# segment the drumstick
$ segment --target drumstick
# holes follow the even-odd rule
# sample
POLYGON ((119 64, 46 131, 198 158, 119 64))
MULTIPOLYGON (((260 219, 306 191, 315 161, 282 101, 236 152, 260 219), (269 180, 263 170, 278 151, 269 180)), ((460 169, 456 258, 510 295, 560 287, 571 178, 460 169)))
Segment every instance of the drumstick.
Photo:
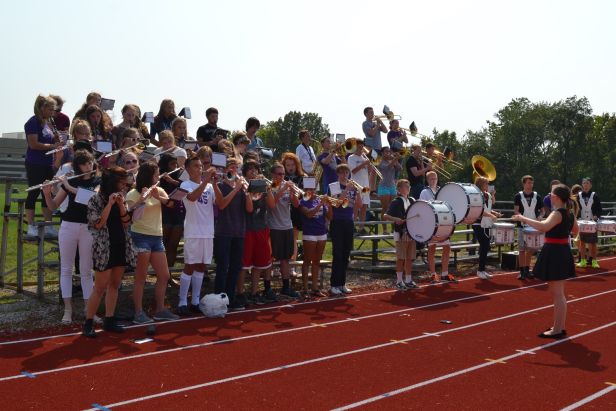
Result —
POLYGON ((406 218, 405 220, 409 220, 420 216, 419 214, 416 214, 412 216, 406 218))

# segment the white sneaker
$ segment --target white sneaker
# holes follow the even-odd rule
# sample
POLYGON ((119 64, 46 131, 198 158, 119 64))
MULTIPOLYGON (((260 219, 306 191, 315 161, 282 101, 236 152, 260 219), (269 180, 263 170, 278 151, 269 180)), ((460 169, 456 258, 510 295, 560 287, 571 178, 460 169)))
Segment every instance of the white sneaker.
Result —
POLYGON ((488 279, 488 276, 487 276, 485 271, 479 271, 478 270, 477 275, 480 279, 488 279))
POLYGON ((99 316, 95 314, 93 318, 93 320, 95 324, 102 325, 103 323, 103 319, 99 317, 99 316))
POLYGON ((342 293, 347 294, 348 294, 352 293, 352 290, 347 287, 345 286, 347 285, 342 285, 344 286, 339 287, 339 289, 342 293))
POLYGON ((26 236, 29 237, 37 237, 38 235, 38 230, 36 226, 32 225, 29 224, 28 227, 26 236))
POLYGON ((343 293, 339 287, 331 287, 330 292, 331 295, 336 295, 334 296, 342 295, 342 293, 343 293))
POLYGON ((72 310, 64 310, 63 318, 61 319, 61 323, 64 324, 71 324, 72 322, 72 310))
POLYGON ((484 273, 488 279, 491 279, 493 276, 489 273, 486 271, 484 271, 484 273))

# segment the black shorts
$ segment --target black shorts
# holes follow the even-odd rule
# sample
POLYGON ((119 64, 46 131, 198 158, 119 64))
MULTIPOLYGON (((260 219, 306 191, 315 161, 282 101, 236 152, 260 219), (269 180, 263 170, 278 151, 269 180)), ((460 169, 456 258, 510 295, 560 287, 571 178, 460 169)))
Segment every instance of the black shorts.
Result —
POLYGON ((584 243, 591 244, 596 244, 598 241, 598 235, 595 231, 595 233, 579 233, 580 241, 584 243))
POLYGON ((294 249, 293 241, 294 241, 293 233, 293 229, 283 230, 270 229, 270 237, 272 248, 272 257, 279 261, 282 260, 288 260, 292 257, 294 249))

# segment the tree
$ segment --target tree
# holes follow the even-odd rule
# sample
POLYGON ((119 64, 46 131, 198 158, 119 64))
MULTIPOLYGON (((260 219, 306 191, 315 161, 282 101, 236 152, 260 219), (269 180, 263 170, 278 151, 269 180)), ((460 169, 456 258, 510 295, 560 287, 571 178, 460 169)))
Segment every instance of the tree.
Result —
MULTIPOLYGON (((297 111, 292 111, 275 121, 270 121, 258 131, 257 135, 263 140, 266 147, 272 148, 276 148, 276 157, 279 158, 282 153, 288 151, 295 152, 295 149, 299 143, 298 135, 300 130, 307 129, 313 138, 317 140, 324 136, 329 134, 329 129, 327 124, 323 124, 320 116, 316 113, 301 113, 297 111)), ((311 144, 317 153, 320 149, 318 143, 311 144)))

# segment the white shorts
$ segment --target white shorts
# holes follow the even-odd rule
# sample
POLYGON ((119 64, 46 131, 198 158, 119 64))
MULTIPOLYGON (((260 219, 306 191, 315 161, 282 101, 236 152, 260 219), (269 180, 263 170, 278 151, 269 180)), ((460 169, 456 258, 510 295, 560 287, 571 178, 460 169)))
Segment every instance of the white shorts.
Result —
POLYGON ((323 234, 325 235, 317 235, 319 236, 311 235, 303 235, 302 240, 305 241, 317 242, 318 241, 326 241, 327 239, 327 234, 323 234))
POLYGON ((370 201, 371 201, 370 197, 370 193, 362 193, 361 195, 362 201, 362 205, 367 206, 369 209, 370 205, 370 201))
POLYGON ((184 264, 211 264, 213 253, 213 238, 184 238, 184 264))

